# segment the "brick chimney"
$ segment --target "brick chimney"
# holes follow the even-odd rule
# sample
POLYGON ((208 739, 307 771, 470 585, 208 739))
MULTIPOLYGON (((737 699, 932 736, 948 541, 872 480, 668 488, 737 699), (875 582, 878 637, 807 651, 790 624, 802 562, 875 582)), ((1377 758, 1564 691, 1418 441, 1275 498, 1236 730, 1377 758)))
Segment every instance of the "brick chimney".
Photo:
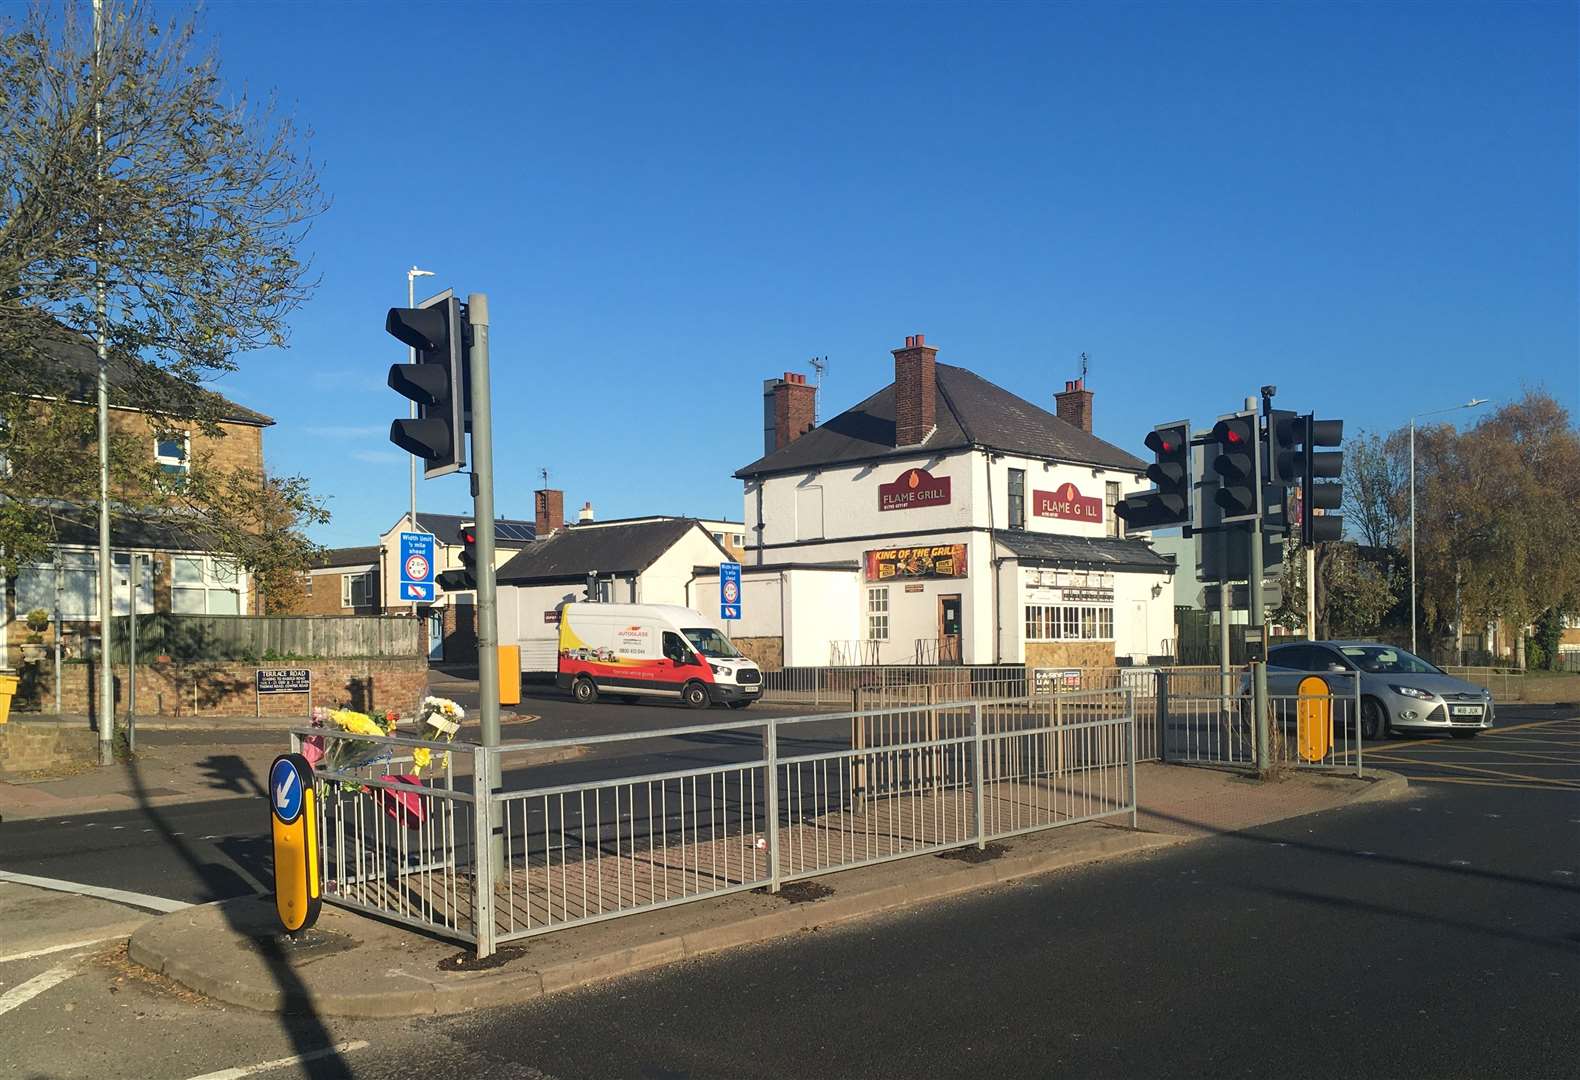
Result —
POLYGON ((815 387, 808 385, 804 375, 787 372, 781 378, 764 380, 764 454, 770 454, 799 438, 815 426, 815 387))
POLYGON ((564 506, 564 491, 557 489, 539 489, 534 492, 535 527, 537 539, 544 539, 565 525, 564 506))
POLYGON ((1065 390, 1055 395, 1056 407, 1056 415, 1060 418, 1088 433, 1092 432, 1093 408, 1093 392, 1084 388, 1084 377, 1076 380, 1067 380, 1065 390))
POLYGON ((893 350, 895 366, 896 447, 917 445, 925 441, 936 428, 936 348, 925 345, 924 334, 907 336, 904 348, 893 350))

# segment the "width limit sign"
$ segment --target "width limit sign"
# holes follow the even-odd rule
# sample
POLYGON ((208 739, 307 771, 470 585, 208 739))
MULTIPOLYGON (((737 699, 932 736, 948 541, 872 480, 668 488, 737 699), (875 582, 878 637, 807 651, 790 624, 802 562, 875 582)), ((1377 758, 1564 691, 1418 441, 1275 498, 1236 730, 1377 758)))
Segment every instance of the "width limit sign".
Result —
POLYGON ((742 602, 741 567, 739 563, 723 561, 720 565, 720 619, 725 620, 738 620, 742 618, 742 602))
POLYGON ((435 552, 433 535, 425 532, 404 532, 400 533, 400 567, 399 600, 408 602, 433 603, 436 593, 434 559, 435 552))

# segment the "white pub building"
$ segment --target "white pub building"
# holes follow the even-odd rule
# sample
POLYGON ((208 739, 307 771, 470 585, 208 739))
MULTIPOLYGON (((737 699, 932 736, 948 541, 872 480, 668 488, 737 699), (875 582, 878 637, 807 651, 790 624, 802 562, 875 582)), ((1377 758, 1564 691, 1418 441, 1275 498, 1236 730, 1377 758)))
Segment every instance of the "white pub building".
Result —
MULTIPOLYGON (((745 484, 746 559, 743 567, 742 618, 729 632, 762 659, 795 667, 833 664, 1022 663, 1039 667, 1086 668, 1148 662, 1173 650, 1173 565, 1140 537, 1126 537, 1113 508, 1122 495, 1149 487, 1141 459, 1092 435, 1092 394, 1081 381, 1068 382, 1052 414, 964 369, 935 362, 937 350, 916 334, 894 352, 894 382, 819 426, 813 426, 813 388, 793 374, 765 382, 765 455, 735 473, 745 484)), ((704 609, 718 601, 716 572, 700 566, 690 600, 704 609)))

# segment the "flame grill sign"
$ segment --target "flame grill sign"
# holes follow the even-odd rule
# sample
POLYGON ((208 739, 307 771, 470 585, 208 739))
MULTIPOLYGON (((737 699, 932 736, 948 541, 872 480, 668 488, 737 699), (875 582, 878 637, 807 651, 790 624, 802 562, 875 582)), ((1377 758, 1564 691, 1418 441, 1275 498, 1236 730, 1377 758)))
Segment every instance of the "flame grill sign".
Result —
POLYGON ((947 476, 934 477, 925 468, 910 468, 893 482, 879 485, 880 511, 908 509, 932 505, 945 505, 951 502, 951 478, 947 476))

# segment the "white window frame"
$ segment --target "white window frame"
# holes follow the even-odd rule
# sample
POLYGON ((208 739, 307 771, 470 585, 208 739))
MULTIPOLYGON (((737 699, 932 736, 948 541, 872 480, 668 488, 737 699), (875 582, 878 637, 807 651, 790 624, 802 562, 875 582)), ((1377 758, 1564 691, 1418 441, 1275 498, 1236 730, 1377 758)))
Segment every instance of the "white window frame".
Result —
POLYGON ((180 456, 176 458, 161 452, 161 443, 174 441, 173 437, 162 436, 156 433, 154 437, 154 452, 155 462, 163 472, 172 475, 187 475, 190 471, 190 434, 184 431, 179 436, 182 448, 180 456))
POLYGON ((341 574, 342 591, 341 596, 341 608, 352 608, 368 606, 372 603, 373 585, 371 568, 341 574), (360 580, 361 584, 362 603, 357 603, 357 584, 360 580))
POLYGON ((1012 530, 1022 530, 1026 529, 1027 513, 1027 469, 1010 467, 1007 471, 1006 493, 1007 527, 1012 530))
POLYGON ((1117 514, 1116 509, 1117 505, 1124 497, 1121 484, 1117 481, 1105 481, 1105 532, 1108 537, 1123 538, 1125 534, 1123 520, 1117 514))
POLYGON ((1114 607, 1110 605, 1048 603, 1050 604, 1025 604, 1023 621, 1026 643, 1049 643, 1079 641, 1114 641, 1114 607))
POLYGON ((890 638, 890 621, 889 588, 885 586, 868 586, 867 591, 867 640, 887 642, 890 638))

